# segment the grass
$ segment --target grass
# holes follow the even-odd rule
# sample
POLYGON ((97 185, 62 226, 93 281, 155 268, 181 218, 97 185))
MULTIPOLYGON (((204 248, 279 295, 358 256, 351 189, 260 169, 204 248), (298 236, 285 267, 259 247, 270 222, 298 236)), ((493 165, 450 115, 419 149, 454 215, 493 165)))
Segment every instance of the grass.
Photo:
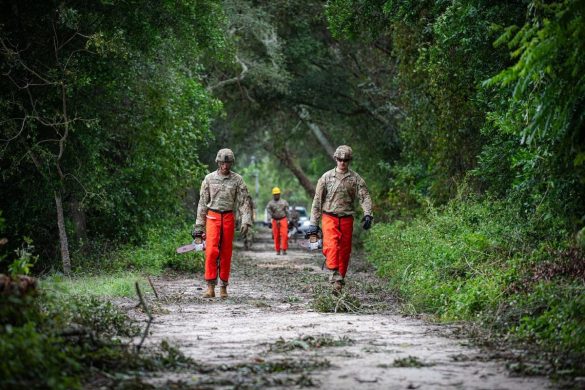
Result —
POLYGON ((158 275, 168 270, 192 273, 201 272, 204 267, 204 252, 190 252, 183 254, 176 254, 176 248, 191 243, 192 239, 190 235, 191 228, 189 224, 184 223, 168 226, 156 226, 149 229, 139 245, 129 244, 115 249, 95 247, 91 255, 83 256, 79 254, 73 259, 74 269, 77 273, 88 273, 96 275, 100 275, 105 273, 112 274, 129 272, 140 273, 147 273, 153 275, 158 275))
POLYGON ((76 296, 90 296, 114 298, 115 297, 136 297, 135 281, 138 281, 142 292, 148 294, 153 292, 145 276, 142 274, 135 272, 124 273, 120 272, 103 275, 77 275, 71 278, 54 275, 46 278, 41 281, 41 288, 53 290, 61 295, 76 296))
POLYGON ((390 224, 377 224, 366 238, 365 245, 370 261, 376 265, 379 274, 387 279, 391 288, 399 292, 408 313, 429 313, 444 321, 464 320, 475 322, 495 337, 519 341, 553 355, 551 360, 560 367, 573 366, 575 374, 584 373, 585 339, 585 254, 570 243, 559 239, 562 228, 551 222, 548 229, 519 216, 518 212, 501 202, 459 200, 452 202, 441 210, 431 209, 428 214, 406 223, 400 221, 390 224))
POLYGON ((41 281, 43 288, 54 290, 62 295, 79 296, 120 297, 136 297, 135 282, 139 282, 142 292, 149 294, 152 290, 147 280, 148 275, 159 275, 169 271, 193 274, 203 272, 204 257, 202 252, 189 252, 185 254, 176 254, 176 248, 191 242, 190 227, 187 223, 170 226, 159 226, 149 229, 141 245, 128 245, 108 252, 98 248, 90 256, 73 258, 74 270, 73 277, 65 277, 60 274, 52 274, 41 281))

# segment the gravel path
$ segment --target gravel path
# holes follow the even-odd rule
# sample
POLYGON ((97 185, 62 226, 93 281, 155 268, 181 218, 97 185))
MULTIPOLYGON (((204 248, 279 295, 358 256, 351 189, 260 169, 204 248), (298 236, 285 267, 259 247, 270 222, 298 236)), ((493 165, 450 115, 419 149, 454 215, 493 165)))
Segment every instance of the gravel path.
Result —
POLYGON ((362 260, 352 258, 348 275, 347 293, 338 299, 330 294, 325 272, 321 270, 323 255, 304 252, 293 242, 287 256, 276 256, 271 248, 268 230, 262 230, 252 251, 244 251, 239 246, 234 254, 229 290, 230 296, 227 300, 200 298, 205 288, 202 275, 185 278, 163 277, 153 280, 162 299, 153 309, 155 317, 148 343, 156 343, 167 340, 199 364, 198 368, 155 375, 147 380, 156 387, 193 388, 286 388, 315 387, 327 389, 413 389, 457 388, 464 389, 531 389, 550 388, 550 383, 542 377, 511 377, 503 360, 493 353, 482 351, 457 337, 458 330, 455 326, 437 325, 399 314, 397 301, 386 290, 372 268, 362 260), (325 313, 318 310, 333 310, 336 306, 349 312, 325 313))

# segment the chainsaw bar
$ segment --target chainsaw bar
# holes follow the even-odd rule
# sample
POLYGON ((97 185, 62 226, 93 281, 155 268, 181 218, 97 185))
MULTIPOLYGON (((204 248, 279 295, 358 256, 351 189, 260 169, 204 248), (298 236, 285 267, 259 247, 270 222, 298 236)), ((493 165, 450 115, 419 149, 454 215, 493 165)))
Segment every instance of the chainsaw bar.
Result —
POLYGON ((185 245, 178 248, 176 250, 177 253, 185 253, 191 251, 195 251, 196 249, 196 245, 194 244, 187 244, 189 245, 185 245))

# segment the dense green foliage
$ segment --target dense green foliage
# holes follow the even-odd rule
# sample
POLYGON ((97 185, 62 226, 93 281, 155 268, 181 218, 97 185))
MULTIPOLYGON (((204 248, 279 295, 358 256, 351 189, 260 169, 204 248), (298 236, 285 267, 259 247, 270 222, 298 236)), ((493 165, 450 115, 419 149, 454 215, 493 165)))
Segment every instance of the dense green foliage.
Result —
POLYGON ((159 274, 166 270, 189 272, 195 272, 203 269, 203 252, 190 252, 186 254, 176 254, 176 248, 188 244, 192 241, 190 223, 171 224, 170 223, 156 225, 152 225, 144 232, 140 244, 126 244, 114 249, 106 249, 80 258, 74 269, 80 274, 101 274, 105 272, 138 272, 154 274, 159 274))
MULTIPOLYGON (((5 388, 40 388, 63 389, 82 388, 82 382, 104 373, 137 370, 152 370, 175 367, 177 361, 177 351, 165 343, 158 349, 154 349, 147 353, 139 354, 128 343, 129 339, 138 335, 141 328, 111 303, 91 297, 83 298, 49 295, 44 294, 40 296, 19 298, 0 296, 0 353, 3 357, 0 361, 0 387, 5 388)), ((111 379, 109 386, 114 386, 116 381, 111 379)))
POLYGON ((585 125, 584 120, 585 75, 585 3, 579 0, 498 2, 482 1, 330 0, 326 10, 330 30, 337 37, 367 44, 373 48, 384 44, 389 47, 388 56, 396 65, 392 84, 401 91, 396 102, 406 112, 399 124, 400 158, 385 167, 392 181, 385 203, 396 223, 379 225, 366 240, 366 246, 380 271, 403 296, 408 310, 431 312, 446 320, 476 320, 503 333, 514 335, 524 341, 533 341, 543 349, 571 356, 565 363, 578 364, 585 351, 583 301, 585 289, 582 236, 585 219, 585 125), (456 195, 474 194, 473 200, 456 195))
MULTIPOLYGON (((65 284, 69 294, 78 294, 81 282, 105 295, 128 295, 131 291, 131 277, 172 269, 185 272, 201 271, 201 255, 176 256, 173 249, 187 243, 200 181, 206 172, 215 168, 214 157, 219 147, 231 147, 236 153, 235 171, 242 174, 254 198, 258 220, 274 186, 280 186, 289 202, 309 207, 317 177, 333 167, 332 148, 347 142, 355 151, 351 167, 364 177, 373 195, 376 230, 364 236, 367 248, 380 271, 402 295, 409 310, 431 312, 446 320, 471 320, 558 353, 583 357, 583 269, 585 233, 585 2, 579 0, 494 2, 486 0, 346 0, 277 2, 249 0, 122 0, 42 2, 11 0, 0 5, 0 233, 9 240, 0 245, 0 271, 18 274, 65 269, 63 247, 71 247, 73 271, 80 277, 65 284)), ((31 349, 51 351, 55 343, 37 335, 45 320, 18 329, 36 345, 31 349)), ((73 384, 77 384, 77 361, 69 361, 73 384)))
POLYGON ((421 204, 411 192, 413 175, 420 194, 431 197, 434 202, 444 202, 454 195, 457 182, 474 170, 475 189, 518 198, 517 202, 531 212, 544 205, 549 216, 561 215, 574 229, 582 227, 585 211, 583 154, 583 67, 584 6, 582 1, 497 3, 487 1, 415 2, 405 0, 379 1, 336 0, 328 2, 327 13, 330 28, 335 35, 364 41, 374 45, 381 41, 388 42, 397 70, 393 77, 396 84, 402 91, 399 102, 406 115, 400 126, 401 160, 389 171, 398 179, 391 194, 406 203, 421 204))
POLYGON ((400 222, 376 226, 366 240, 365 245, 380 274, 388 278, 392 287, 398 290, 405 299, 404 311, 432 313, 444 320, 475 320, 500 334, 507 334, 567 357, 572 364, 579 364, 579 358, 585 351, 585 258, 582 253, 557 245, 560 237, 549 237, 546 231, 538 230, 537 225, 519 223, 517 207, 505 202, 455 199, 442 210, 430 209, 426 215, 407 224, 400 222))
POLYGON ((35 2, 3 2, 0 38, 2 45, 0 115, 3 145, 1 151, 2 183, 0 196, 8 226, 7 233, 11 245, 24 235, 30 236, 41 251, 43 267, 55 267, 57 240, 55 197, 60 194, 68 223, 67 228, 76 250, 99 239, 130 241, 140 241, 148 225, 175 215, 186 189, 205 173, 196 152, 203 148, 209 136, 210 122, 222 105, 207 93, 201 81, 202 57, 220 60, 227 51, 224 36, 222 7, 216 2, 113 1, 84 4, 76 2, 45 3, 41 6, 35 2))

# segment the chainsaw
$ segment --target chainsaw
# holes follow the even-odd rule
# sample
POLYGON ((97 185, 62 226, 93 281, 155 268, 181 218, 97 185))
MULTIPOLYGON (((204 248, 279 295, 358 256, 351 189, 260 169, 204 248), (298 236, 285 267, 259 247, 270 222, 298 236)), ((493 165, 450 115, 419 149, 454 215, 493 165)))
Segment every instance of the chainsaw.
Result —
POLYGON ((205 246, 205 241, 203 236, 197 235, 199 236, 195 236, 193 242, 190 244, 182 246, 176 249, 177 254, 178 253, 184 253, 192 251, 201 251, 205 250, 206 244, 205 246))
POLYGON ((315 234, 310 234, 307 239, 299 241, 299 245, 303 248, 308 250, 311 251, 322 249, 322 240, 318 234, 314 233, 315 234))

